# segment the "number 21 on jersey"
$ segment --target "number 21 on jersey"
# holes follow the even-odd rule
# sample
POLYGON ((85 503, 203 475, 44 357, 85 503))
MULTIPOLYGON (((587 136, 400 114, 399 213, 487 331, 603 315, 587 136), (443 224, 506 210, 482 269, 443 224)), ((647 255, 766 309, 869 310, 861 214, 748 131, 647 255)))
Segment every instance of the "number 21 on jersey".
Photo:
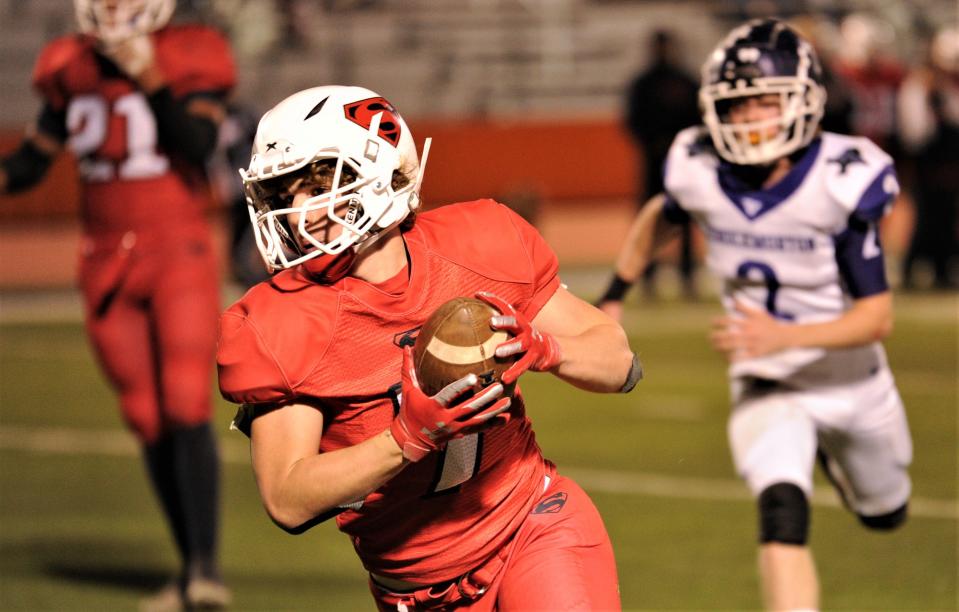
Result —
POLYGON ((68 105, 66 121, 70 135, 68 144, 79 160, 80 172, 85 181, 99 182, 155 178, 167 172, 169 165, 169 158, 157 152, 157 131, 156 120, 143 93, 136 91, 121 96, 111 103, 101 95, 91 94, 77 96, 68 105), (96 155, 108 141, 115 117, 119 118, 125 134, 123 160, 117 161, 96 155))

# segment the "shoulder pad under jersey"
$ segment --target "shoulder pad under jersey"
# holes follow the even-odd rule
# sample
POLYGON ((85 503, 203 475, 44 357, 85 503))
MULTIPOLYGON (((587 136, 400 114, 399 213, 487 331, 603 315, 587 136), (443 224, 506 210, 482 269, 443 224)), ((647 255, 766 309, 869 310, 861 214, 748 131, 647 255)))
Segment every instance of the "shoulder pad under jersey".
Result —
POLYGON ((236 80, 236 68, 230 47, 223 35, 216 30, 202 25, 177 25, 164 28, 154 33, 156 48, 157 60, 175 95, 180 96, 195 92, 226 92, 234 87, 236 80))
POLYGON ((327 286, 304 282, 295 287, 293 282, 282 282, 283 278, 295 274, 295 269, 278 273, 271 281, 260 283, 222 314, 220 320, 217 359, 220 391, 225 398, 236 403, 257 403, 291 401, 298 397, 298 386, 320 363, 331 341, 338 306, 337 291, 327 286), (307 347, 303 338, 309 338, 307 347))
POLYGON ((33 87, 57 110, 61 110, 69 97, 74 91, 93 86, 97 82, 98 74, 93 47, 94 43, 89 37, 80 35, 71 35, 58 38, 45 45, 35 63, 31 79, 33 87))
POLYGON ((892 158, 867 138, 827 133, 822 136, 822 153, 826 191, 850 215, 854 214, 865 220, 875 220, 883 216, 900 191, 892 158))
POLYGON ((543 275, 555 275, 558 269, 556 256, 536 229, 511 209, 491 199, 446 205, 419 215, 416 221, 417 227, 423 234, 429 249, 444 258, 497 281, 535 283, 544 280, 543 275), (469 234, 470 240, 456 239, 469 234))
POLYGON ((696 189, 698 181, 709 180, 714 175, 719 163, 707 131, 703 126, 693 126, 679 132, 672 143, 663 169, 665 189, 667 193, 681 204, 686 196, 696 189))

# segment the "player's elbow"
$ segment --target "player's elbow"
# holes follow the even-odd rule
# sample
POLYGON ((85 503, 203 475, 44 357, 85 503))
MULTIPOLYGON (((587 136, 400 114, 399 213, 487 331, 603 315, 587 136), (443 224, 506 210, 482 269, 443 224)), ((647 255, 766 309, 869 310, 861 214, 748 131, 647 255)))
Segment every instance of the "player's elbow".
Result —
POLYGON ((882 341, 891 335, 894 326, 893 317, 890 315, 885 317, 880 321, 878 323, 875 330, 875 339, 878 341, 882 341))
POLYGON ((643 374, 637 358, 629 345, 625 332, 620 327, 618 335, 618 341, 609 352, 614 366, 608 370, 614 374, 608 382, 604 391, 609 392, 627 392, 633 388, 643 374))
POLYGON ((298 535, 306 530, 303 526, 310 521, 311 517, 304 513, 299 509, 291 505, 272 502, 268 500, 264 500, 264 506, 271 520, 275 524, 281 529, 291 534, 298 535))
POLYGON ((872 339, 876 341, 882 341, 892 334, 894 323, 894 319, 891 307, 880 309, 873 318, 872 332, 872 339))
POLYGON ((270 518, 275 525, 284 531, 292 535, 300 535, 314 526, 331 518, 342 512, 343 508, 339 507, 333 508, 315 515, 300 507, 272 504, 264 499, 264 505, 270 518))
POLYGON ((867 342, 881 341, 888 337, 893 331, 894 320, 891 295, 889 291, 857 300, 852 317, 859 320, 858 325, 862 331, 862 341, 867 342))
POLYGON ((261 481, 260 486, 261 501, 269 517, 276 525, 285 530, 294 528, 310 518, 302 505, 296 502, 296 497, 288 494, 284 491, 282 486, 265 486, 261 481))
POLYGON ((635 354, 626 342, 623 347, 618 350, 616 358, 618 366, 618 370, 621 372, 626 372, 627 376, 635 366, 635 354))
POLYGON ((303 520, 298 520, 297 515, 292 507, 281 503, 276 500, 264 497, 262 501, 265 509, 271 520, 280 528, 286 530, 293 528, 303 520))

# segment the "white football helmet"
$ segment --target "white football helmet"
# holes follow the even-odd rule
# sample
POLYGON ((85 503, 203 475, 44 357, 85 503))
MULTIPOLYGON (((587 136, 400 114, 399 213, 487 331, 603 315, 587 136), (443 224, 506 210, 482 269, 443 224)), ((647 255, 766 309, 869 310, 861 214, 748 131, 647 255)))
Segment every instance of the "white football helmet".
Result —
POLYGON ((811 44, 789 25, 774 19, 761 19, 749 22, 733 30, 710 55, 702 68, 702 84, 699 95, 704 120, 718 154, 729 162, 742 165, 766 165, 807 145, 816 137, 825 108, 826 94, 819 60, 811 44), (769 120, 745 123, 734 123, 728 119, 728 109, 743 98, 776 93, 780 102, 780 116, 769 120), (775 135, 765 136, 772 131, 775 135))
POLYGON ((419 192, 431 139, 426 139, 420 164, 410 130, 393 105, 375 92, 361 87, 345 86, 322 86, 301 91, 283 100, 263 116, 259 123, 248 168, 239 170, 245 186, 249 211, 259 251, 270 272, 292 267, 321 256, 338 256, 351 249, 356 253, 372 244, 383 231, 397 226, 419 206, 419 192), (312 197, 294 208, 275 196, 274 179, 295 173, 323 160, 329 160, 336 165, 330 191, 312 197), (343 229, 327 243, 325 237, 309 231, 306 214, 322 210, 331 223, 343 229), (403 186, 393 189, 394 170, 412 179, 403 186), (347 167, 357 178, 349 182, 341 180, 347 167))
POLYGON ((80 31, 107 42, 118 42, 139 35, 150 33, 165 26, 170 19, 175 9, 175 0, 74 0, 75 9, 80 31))

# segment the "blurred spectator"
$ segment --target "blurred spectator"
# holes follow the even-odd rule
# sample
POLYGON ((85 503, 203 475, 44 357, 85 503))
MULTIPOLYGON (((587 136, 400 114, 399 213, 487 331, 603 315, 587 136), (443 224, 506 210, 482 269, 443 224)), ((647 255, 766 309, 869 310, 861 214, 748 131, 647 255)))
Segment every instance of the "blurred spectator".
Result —
POLYGON ((841 41, 835 70, 840 80, 848 85, 852 103, 851 126, 853 134, 867 137, 896 158, 898 151, 898 140, 896 136, 896 113, 895 109, 897 92, 905 74, 903 66, 885 51, 894 41, 894 33, 891 26, 875 17, 861 13, 854 13, 844 18, 840 26, 841 41))
POLYGON ((232 102, 227 109, 227 114, 221 126, 216 150, 208 165, 209 174, 219 202, 229 209, 230 237, 229 252, 231 277, 244 286, 249 287, 269 277, 254 240, 245 194, 238 170, 248 164, 258 121, 259 113, 247 105, 232 102))
POLYGON ((535 185, 521 183, 513 186, 504 193, 497 197, 496 199, 510 208, 526 221, 535 227, 539 227, 542 197, 535 185))
POLYGON ((275 0, 275 6, 281 18, 281 28, 279 44, 283 49, 294 50, 300 50, 308 47, 308 38, 304 30, 304 25, 306 21, 306 16, 304 12, 306 8, 303 0, 275 0))
POLYGON ((841 44, 841 40, 838 28, 833 20, 820 14, 814 15, 802 15, 790 20, 790 23, 806 36, 820 57, 823 83, 827 93, 823 118, 821 124, 823 130, 843 134, 853 134, 852 119, 853 107, 851 94, 849 85, 839 78, 834 69, 837 51, 841 44))
POLYGON ((853 106, 852 95, 849 85, 839 78, 833 69, 827 53, 820 52, 820 56, 824 58, 822 65, 823 71, 823 83, 827 93, 824 114, 821 125, 824 130, 842 134, 853 134, 853 106))
MULTIPOLYGON (((651 65, 633 79, 627 91, 625 126, 641 151, 644 162, 638 201, 640 207, 652 196, 663 191, 663 165, 674 137, 680 130, 699 123, 699 113, 697 104, 698 82, 676 62, 676 42, 672 33, 666 30, 657 30, 652 36, 650 42, 651 65)), ((684 228, 680 249, 679 271, 681 276, 683 293, 687 297, 695 297, 695 264, 692 250, 691 223, 684 228)), ((651 263, 643 272, 643 292, 648 298, 656 295, 655 285, 656 265, 651 263)))
POLYGON ((933 283, 936 288, 952 288, 956 286, 954 267, 957 251, 957 210, 959 206, 959 29, 954 27, 941 30, 934 38, 927 63, 908 74, 899 94, 899 130, 904 149, 914 161, 914 182, 912 190, 916 207, 916 226, 903 263, 902 282, 905 288, 914 287, 914 264, 919 260, 929 260, 934 274, 933 283))

